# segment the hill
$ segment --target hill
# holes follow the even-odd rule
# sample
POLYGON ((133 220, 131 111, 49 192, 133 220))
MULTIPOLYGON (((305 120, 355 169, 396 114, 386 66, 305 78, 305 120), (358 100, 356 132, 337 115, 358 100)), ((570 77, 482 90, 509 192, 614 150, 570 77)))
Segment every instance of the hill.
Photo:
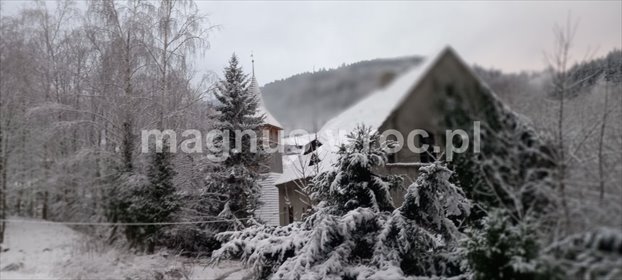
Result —
MULTIPOLYGON (((412 66, 418 65, 424 58, 420 56, 405 57, 388 59, 377 59, 359 62, 333 69, 302 73, 266 84, 262 89, 266 105, 275 117, 284 125, 286 130, 299 129, 304 129, 311 132, 318 130, 324 123, 345 109, 368 95, 374 90, 383 86, 412 66)), ((474 66, 475 72, 509 105, 521 112, 525 111, 522 105, 534 95, 546 95, 549 90, 545 87, 551 80, 546 70, 534 72, 506 73, 496 70, 474 66)), ((605 56, 593 59, 574 66, 569 70, 574 86, 572 96, 576 96, 580 92, 589 92, 599 79, 605 79, 619 85, 619 80, 622 62, 622 50, 613 50, 605 56)))

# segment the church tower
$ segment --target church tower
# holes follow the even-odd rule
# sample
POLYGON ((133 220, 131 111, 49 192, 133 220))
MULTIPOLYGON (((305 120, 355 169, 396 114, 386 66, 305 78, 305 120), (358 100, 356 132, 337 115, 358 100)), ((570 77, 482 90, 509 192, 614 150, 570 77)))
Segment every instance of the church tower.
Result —
POLYGON ((265 105, 255 74, 254 58, 251 54, 252 60, 252 74, 250 87, 250 91, 256 95, 258 101, 257 116, 265 115, 265 117, 262 129, 262 136, 264 143, 268 143, 275 152, 268 155, 267 168, 262 171, 264 178, 259 182, 262 187, 260 200, 262 204, 256 212, 257 217, 264 221, 268 225, 280 225, 279 212, 279 204, 278 189, 274 183, 281 175, 283 168, 282 155, 277 148, 281 145, 279 136, 283 129, 281 125, 268 110, 265 105))
MULTIPOLYGON (((268 110, 265 105, 260 88, 255 75, 254 58, 252 58, 252 74, 250 87, 250 91, 257 97, 258 101, 257 116, 264 115, 265 117, 262 129, 262 137, 265 142, 269 143, 270 147, 274 149, 280 145, 281 145, 279 136, 283 129, 281 125, 268 110)), ((271 154, 268 162, 269 170, 266 170, 265 173, 283 173, 282 155, 279 152, 271 154)))

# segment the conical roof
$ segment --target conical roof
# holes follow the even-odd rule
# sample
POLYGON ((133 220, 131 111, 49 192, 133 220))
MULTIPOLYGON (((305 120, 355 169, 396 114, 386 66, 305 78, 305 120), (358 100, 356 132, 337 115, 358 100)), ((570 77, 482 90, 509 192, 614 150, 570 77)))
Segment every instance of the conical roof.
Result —
POLYGON ((259 85, 253 71, 253 74, 251 80, 250 91, 257 96, 258 101, 257 116, 265 115, 264 123, 278 128, 283 130, 283 127, 276 119, 268 110, 265 105, 260 89, 259 85))

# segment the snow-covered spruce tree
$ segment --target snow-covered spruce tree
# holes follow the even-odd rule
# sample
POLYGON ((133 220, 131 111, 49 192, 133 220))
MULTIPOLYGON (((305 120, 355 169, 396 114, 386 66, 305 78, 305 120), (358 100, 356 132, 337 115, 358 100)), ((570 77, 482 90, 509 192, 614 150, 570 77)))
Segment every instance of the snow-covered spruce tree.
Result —
MULTIPOLYGON (((497 98, 488 88, 480 87, 473 91, 458 92, 457 88, 447 87, 439 106, 447 112, 442 122, 444 127, 472 132, 475 120, 480 122, 481 149, 478 153, 469 148, 466 153, 456 154, 450 164, 450 168, 456 172, 451 179, 462 187, 475 206, 469 219, 473 228, 473 241, 467 245, 469 268, 477 278, 498 278, 502 275, 510 279, 514 277, 528 277, 535 278, 548 274, 546 266, 537 262, 533 257, 539 254, 536 238, 547 238, 558 215, 557 180, 558 172, 555 147, 550 139, 541 135, 521 116, 513 112, 501 102, 497 98), (524 225, 537 221, 537 235, 525 232, 515 236, 517 230, 524 230, 524 225), (495 228, 498 224, 501 237, 508 240, 497 241, 495 228), (511 249, 491 257, 486 254, 507 248, 511 249), (523 249, 516 248, 534 243, 534 247, 523 249), (487 213, 496 213, 494 217, 486 218, 487 213), (528 264, 536 264, 529 270, 528 264)), ((473 140, 475 135, 471 134, 469 138, 473 140)))
POLYGON ((376 172, 377 168, 383 166, 387 160, 386 150, 393 144, 382 142, 379 134, 364 126, 358 126, 348 136, 349 142, 339 148, 337 161, 331 170, 319 174, 313 179, 308 191, 313 201, 317 203, 319 210, 304 221, 312 228, 306 243, 295 256, 286 260, 274 273, 273 278, 279 279, 322 278, 356 278, 365 264, 369 264, 372 259, 378 233, 382 228, 390 211, 395 209, 391 196, 391 191, 402 187, 402 177, 394 175, 381 175, 376 172))
POLYGON ((330 210, 332 214, 341 215, 360 207, 371 208, 374 212, 391 211, 395 208, 389 190, 401 187, 403 179, 398 176, 383 176, 376 173, 373 168, 382 167, 387 160, 386 150, 391 143, 381 143, 379 134, 371 131, 370 127, 359 126, 348 135, 349 144, 340 146, 337 152, 339 159, 332 170, 318 174, 309 186, 308 192, 315 203, 324 202, 324 207, 330 210))
POLYGON ((373 171, 386 162, 385 143, 380 143, 378 134, 364 127, 360 127, 350 134, 350 142, 339 149, 339 157, 332 170, 319 174, 312 182, 309 191, 316 202, 315 212, 301 222, 281 227, 251 227, 240 231, 223 233, 219 236, 226 242, 213 255, 213 262, 228 258, 240 258, 246 266, 253 268, 257 279, 401 279, 410 275, 419 276, 443 276, 458 273, 458 261, 453 259, 456 240, 460 236, 456 224, 457 220, 463 219, 469 214, 469 204, 458 187, 448 181, 451 171, 437 163, 421 169, 422 176, 408 189, 403 207, 394 210, 390 196, 390 190, 401 186, 402 180, 396 176, 381 176, 373 171))
POLYGON ((439 108, 447 113, 440 125, 452 129, 462 129, 470 133, 469 138, 473 139, 474 122, 479 121, 481 126, 480 135, 482 142, 480 152, 475 152, 469 148, 465 153, 455 154, 449 166, 455 173, 452 180, 462 187, 467 195, 479 207, 474 207, 472 219, 477 220, 486 215, 478 209, 504 208, 509 210, 508 214, 519 220, 530 215, 549 215, 556 207, 556 152, 551 140, 535 131, 523 117, 513 112, 501 102, 497 98, 488 88, 479 87, 476 92, 459 92, 455 87, 446 87, 445 96, 439 103, 439 108), (467 100, 465 96, 472 97, 467 100))
POLYGON ((560 273, 540 258, 541 253, 538 234, 536 230, 534 220, 528 219, 516 224, 505 209, 495 209, 481 220, 481 229, 472 228, 468 233, 468 238, 464 240, 464 256, 466 263, 473 274, 473 279, 562 279, 560 273))
MULTIPOLYGON (((262 169, 265 168, 266 154, 261 148, 261 129, 265 116, 257 114, 258 98, 249 89, 249 81, 238 64, 238 60, 234 53, 229 61, 229 65, 225 68, 224 79, 219 82, 214 92, 217 102, 215 106, 216 112, 214 129, 221 131, 224 135, 216 139, 216 145, 223 150, 218 156, 226 156, 226 159, 209 174, 207 180, 209 192, 222 194, 226 196, 225 200, 231 213, 238 219, 247 219, 252 217, 257 206, 261 188, 258 182, 262 169), (256 151, 251 150, 252 142, 256 144, 256 151), (246 133, 255 133, 256 137, 250 136, 246 133), (237 137, 242 141, 236 141, 237 137)), ((218 206, 220 213, 225 207, 225 203, 218 206)))
MULTIPOLYGON (((132 214, 128 211, 132 198, 132 194, 134 190, 148 184, 146 177, 142 174, 137 173, 132 170, 127 170, 113 163, 111 169, 109 176, 110 180, 102 183, 105 186, 103 190, 104 215, 107 221, 113 223, 125 222, 131 220, 129 214, 132 214)), ((111 244, 123 239, 122 231, 123 227, 115 225, 112 226, 108 235, 108 242, 111 244)), ((132 244, 132 239, 127 232, 125 238, 132 244)))
POLYGON ((386 162, 385 143, 381 143, 378 133, 372 133, 370 129, 365 127, 359 127, 348 135, 350 142, 339 149, 339 157, 332 170, 322 173, 313 179, 309 191, 315 201, 320 203, 315 207, 315 212, 303 221, 282 227, 255 226, 236 232, 223 233, 219 236, 225 242, 221 248, 213 253, 213 261, 235 257, 241 259, 246 266, 253 268, 257 279, 273 278, 286 279, 341 277, 351 272, 357 262, 370 262, 375 244, 375 238, 393 207, 390 190, 401 186, 402 179, 397 176, 382 176, 373 171, 386 162))
MULTIPOLYGON (((152 147, 149 156, 146 175, 142 178, 136 178, 136 182, 128 185, 129 189, 126 193, 125 200, 125 213, 119 217, 121 222, 132 223, 160 223, 169 222, 172 215, 180 206, 176 190, 172 183, 175 172, 172 166, 171 161, 172 154, 169 152, 168 143, 164 140, 162 152, 158 152, 152 147)), ((161 236, 163 225, 128 225, 125 230, 126 236, 132 245, 141 247, 148 253, 152 253, 161 236)))
POLYGON ((457 252, 458 241, 463 235, 457 226, 469 216, 471 205, 460 188, 448 181, 453 172, 440 163, 436 162, 428 166, 421 167, 416 181, 408 187, 402 206, 393 212, 386 223, 378 238, 374 254, 374 264, 382 270, 397 272, 401 275, 432 276, 454 276, 460 274, 460 257, 457 252), (399 267, 400 271, 395 268, 399 267))

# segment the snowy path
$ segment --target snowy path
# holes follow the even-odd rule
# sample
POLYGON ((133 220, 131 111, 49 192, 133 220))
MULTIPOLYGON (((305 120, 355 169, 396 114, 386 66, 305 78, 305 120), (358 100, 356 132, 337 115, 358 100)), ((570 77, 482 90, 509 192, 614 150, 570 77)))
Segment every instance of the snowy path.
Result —
MULTIPOLYGON (((0 270, 10 265, 18 267, 7 271, 0 271, 0 280, 72 279, 153 279, 153 272, 160 272, 164 274, 169 270, 181 267, 183 262, 188 264, 188 259, 171 256, 166 258, 159 254, 138 256, 121 252, 117 249, 111 248, 97 253, 93 251, 84 251, 84 245, 89 243, 83 235, 63 225, 49 223, 39 220, 30 219, 29 222, 7 222, 7 230, 2 248, 9 248, 8 252, 0 252, 0 270)), ((233 261, 227 261, 215 267, 198 264, 190 264, 186 267, 189 273, 188 278, 200 280, 233 279, 238 280, 246 278, 248 272, 242 268, 239 262, 233 261)), ((181 278, 165 276, 164 279, 179 279, 181 278)), ((14 216, 13 220, 25 220, 14 216)))
POLYGON ((54 274, 59 262, 66 261, 70 254, 73 245, 80 236, 74 231, 64 226, 55 224, 20 223, 16 222, 8 222, 5 237, 5 241, 2 246, 3 250, 9 248, 7 252, 0 253, 0 269, 12 264, 20 266, 20 268, 14 271, 0 271, 0 279, 54 279, 54 274))

